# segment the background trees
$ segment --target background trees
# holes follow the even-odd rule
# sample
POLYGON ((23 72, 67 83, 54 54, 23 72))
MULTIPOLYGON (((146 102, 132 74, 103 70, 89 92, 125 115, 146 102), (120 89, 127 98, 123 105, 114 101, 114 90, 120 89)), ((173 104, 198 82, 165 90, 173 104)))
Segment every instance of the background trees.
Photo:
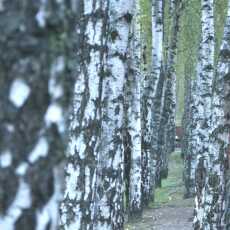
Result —
MULTIPOLYGON (((198 75, 195 81, 195 88, 191 91, 196 97, 194 101, 190 100, 193 105, 190 118, 186 116, 187 121, 191 126, 190 130, 187 128, 188 139, 186 147, 188 147, 185 156, 185 165, 188 173, 185 173, 185 181, 187 181, 187 195, 192 195, 194 187, 194 180, 196 184, 195 191, 196 198, 195 229, 226 229, 226 219, 224 220, 223 210, 225 205, 226 189, 226 181, 224 181, 225 173, 228 167, 226 163, 226 147, 228 144, 228 135, 226 129, 227 128, 224 113, 224 88, 226 84, 222 77, 220 64, 215 65, 215 47, 218 54, 219 52, 218 47, 214 45, 214 34, 218 37, 218 31, 214 32, 214 22, 218 24, 214 17, 214 12, 218 12, 218 7, 212 7, 214 2, 204 1, 202 7, 202 17, 201 26, 202 30, 201 37, 200 53, 197 71, 198 75), (191 132, 191 128, 195 129, 191 132), (215 74, 215 69, 218 72, 215 74)), ((220 55, 220 63, 223 57, 221 50, 220 55)), ((228 22, 228 17, 227 20, 225 30, 226 31, 228 22)), ((224 39, 226 39, 226 32, 224 33, 224 39)))

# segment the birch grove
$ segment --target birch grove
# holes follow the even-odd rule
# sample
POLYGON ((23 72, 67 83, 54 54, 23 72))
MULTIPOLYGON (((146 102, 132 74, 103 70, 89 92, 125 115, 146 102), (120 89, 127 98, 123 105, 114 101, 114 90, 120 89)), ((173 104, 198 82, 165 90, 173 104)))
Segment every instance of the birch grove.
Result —
POLYGON ((230 229, 230 147, 229 142, 230 98, 230 0, 91 0, 64 0, 12 1, 0 0, 0 181, 0 230, 83 230, 166 229, 225 230, 230 229))

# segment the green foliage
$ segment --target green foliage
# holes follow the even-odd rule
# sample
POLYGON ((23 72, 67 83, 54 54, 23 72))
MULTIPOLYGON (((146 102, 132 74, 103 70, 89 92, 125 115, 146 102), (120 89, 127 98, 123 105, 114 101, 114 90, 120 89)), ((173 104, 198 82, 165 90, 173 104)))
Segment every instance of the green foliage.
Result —
POLYGON ((222 38, 225 21, 227 13, 227 10, 228 0, 216 0, 214 1, 215 5, 215 10, 214 14, 215 18, 215 27, 216 45, 216 61, 219 54, 219 51, 222 38))
POLYGON ((150 68, 151 64, 152 56, 152 50, 151 52, 152 46, 152 36, 151 15, 152 14, 151 7, 151 1, 149 0, 139 0, 140 2, 140 12, 141 10, 140 21, 141 28, 142 42, 143 42, 142 46, 145 46, 146 44, 146 52, 147 68, 150 68))
POLYGON ((180 126, 183 113, 184 105, 184 90, 185 84, 184 86, 185 81, 184 81, 186 77, 191 78, 195 78, 197 60, 198 54, 198 49, 200 40, 201 26, 200 28, 201 20, 201 11, 200 13, 201 5, 200 0, 190 0, 185 3, 185 7, 181 19, 181 24, 178 41, 178 46, 176 67, 177 83, 177 112, 176 123, 180 126))
POLYGON ((164 60, 167 56, 167 52, 169 44, 170 34, 171 28, 172 18, 169 12, 170 11, 169 6, 169 1, 165 1, 164 4, 164 10, 163 25, 164 33, 163 50, 164 53, 163 54, 164 60))
MULTIPOLYGON (((178 49, 176 69, 177 79, 177 125, 180 125, 183 113, 184 103, 184 90, 185 78, 189 78, 194 79, 196 76, 196 67, 197 63, 198 51, 200 41, 201 29, 201 0, 191 0, 185 2, 185 7, 181 21, 181 28, 179 36, 179 40, 178 49)), ((227 8, 227 0, 215 0, 214 16, 215 18, 215 39, 216 43, 215 56, 217 60, 218 55, 223 32, 224 23, 226 18, 227 8)))
MULTIPOLYGON (((180 126, 183 113, 184 105, 184 94, 185 78, 189 78, 194 79, 196 76, 196 71, 198 52, 199 45, 200 41, 201 29, 201 0, 185 0, 185 5, 184 10, 181 19, 181 27, 179 32, 178 43, 178 47, 176 63, 177 87, 177 111, 176 122, 180 126)), ((151 0, 140 0, 141 12, 140 19, 143 45, 146 45, 146 49, 147 65, 150 69, 152 60, 151 53, 152 34, 151 21, 151 0)), ((215 0, 215 26, 216 46, 216 50, 215 55, 217 59, 219 53, 219 49, 222 37, 224 24, 226 18, 227 8, 227 0, 215 0)), ((164 58, 166 55, 167 47, 171 30, 172 20, 169 10, 169 1, 164 1, 164 58)))

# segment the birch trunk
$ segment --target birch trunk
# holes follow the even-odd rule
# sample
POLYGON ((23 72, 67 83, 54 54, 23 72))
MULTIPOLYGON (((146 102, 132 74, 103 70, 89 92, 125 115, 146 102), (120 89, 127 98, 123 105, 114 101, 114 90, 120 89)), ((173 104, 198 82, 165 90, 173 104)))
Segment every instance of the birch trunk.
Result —
POLYGON ((141 68, 141 64, 140 59, 141 59, 140 28, 140 9, 139 0, 135 0, 134 19, 132 25, 132 31, 130 35, 130 62, 128 68, 128 72, 126 86, 126 93, 127 103, 127 108, 125 112, 126 120, 126 136, 125 155, 129 155, 127 162, 129 166, 127 171, 128 183, 128 211, 130 219, 136 218, 141 216, 142 212, 142 201, 141 186, 142 182, 141 177, 142 173, 141 156, 141 107, 140 105, 141 101, 140 94, 141 94, 140 90, 141 76, 140 72, 141 68))
POLYGON ((204 229, 227 229, 230 227, 225 224, 224 217, 224 211, 228 210, 225 202, 227 194, 226 193, 226 188, 225 179, 229 180, 226 176, 226 171, 228 167, 227 156, 227 149, 229 142, 229 120, 228 116, 229 112, 229 95, 230 91, 229 82, 229 66, 230 60, 229 56, 230 50, 230 1, 228 2, 228 14, 224 29, 224 34, 220 51, 220 55, 217 67, 217 72, 213 86, 212 108, 211 127, 211 133, 210 138, 211 146, 207 161, 208 169, 207 167, 206 185, 204 189, 206 201, 204 205, 205 218, 204 221, 204 229))
POLYGON ((163 36, 163 6, 162 0, 153 0, 152 3, 152 59, 151 74, 147 75, 145 82, 144 101, 144 115, 143 120, 144 124, 143 131, 143 154, 146 156, 143 161, 144 163, 146 157, 146 165, 147 170, 143 172, 145 173, 143 176, 144 183, 147 179, 148 184, 144 185, 143 193, 143 197, 147 197, 144 201, 145 204, 148 204, 149 200, 153 200, 154 196, 155 181, 156 161, 157 133, 157 129, 153 130, 154 126, 153 121, 154 123, 156 119, 153 114, 154 110, 154 101, 157 95, 157 88, 159 83, 161 67, 162 62, 163 36), (154 134, 155 145, 153 147, 153 142, 152 140, 154 134))
POLYGON ((1 135, 0 148, 0 230, 35 230, 58 229, 59 211, 59 203, 62 194, 61 187, 61 172, 59 168, 60 164, 64 159, 64 153, 66 142, 65 130, 67 117, 63 111, 68 111, 71 92, 72 79, 69 59, 73 54, 72 50, 75 42, 72 38, 72 32, 74 28, 73 21, 69 20, 69 16, 74 17, 75 15, 66 3, 54 1, 51 5, 49 1, 1 1, 0 24, 1 35, 0 44, 1 55, 0 60, 0 88, 1 94, 0 131, 1 135))
POLYGON ((175 139, 175 123, 176 101, 176 85, 175 64, 175 60, 176 56, 178 35, 180 23, 180 18, 183 8, 182 1, 178 0, 173 3, 175 4, 172 21, 172 28, 166 62, 164 68, 165 86, 163 94, 164 94, 163 98, 164 98, 161 117, 160 126, 158 160, 158 164, 160 168, 160 177, 163 178, 167 177, 168 171, 168 155, 174 151, 175 139))
POLYGON ((155 187, 160 187, 161 185, 161 174, 160 176, 161 170, 161 166, 160 155, 161 141, 160 134, 161 134, 160 130, 162 113, 163 107, 164 98, 165 86, 165 77, 163 73, 163 71, 161 68, 160 78, 157 86, 157 90, 156 97, 154 103, 153 113, 154 113, 153 123, 152 128, 153 126, 153 130, 156 130, 156 133, 152 135, 153 154, 156 153, 156 157, 154 169, 155 173, 154 180, 155 178, 155 187))
MULTIPOLYGON (((224 100, 224 127, 221 134, 223 135, 223 134, 227 135, 227 150, 226 147, 226 142, 222 141, 222 148, 218 151, 220 151, 220 155, 222 156, 226 153, 225 157, 227 158, 227 162, 225 164, 225 200, 222 202, 226 202, 225 206, 224 204, 225 211, 224 216, 225 230, 228 230, 230 227, 230 172, 230 137, 229 133, 230 133, 229 129, 230 121, 230 81, 229 77, 230 49, 230 41, 229 43, 230 37, 230 4, 228 0, 228 14, 224 32, 224 37, 221 49, 220 58, 219 70, 220 74, 219 75, 223 78, 222 80, 219 76, 221 82, 225 81, 224 82, 224 89, 221 93, 222 97, 221 99, 224 100), (224 93, 224 98, 223 97, 223 91, 224 93)), ((226 141, 226 135, 224 140, 225 141, 226 141)))
MULTIPOLYGON (((200 90, 198 82, 198 78, 193 80, 191 103, 191 115, 189 127, 189 141, 188 146, 187 155, 185 158, 185 164, 187 176, 188 177, 184 179, 187 184, 187 196, 195 196, 196 184, 196 176, 198 153, 198 146, 200 142, 199 135, 199 122, 198 122, 200 118, 200 104, 202 101, 202 99, 200 95, 200 90)), ((199 55, 197 66, 196 74, 198 77, 201 73, 202 68, 201 67, 201 55, 199 55)), ((198 51, 201 52, 201 49, 198 51)))
POLYGON ((133 0, 123 0, 97 1, 92 0, 90 1, 81 1, 82 7, 82 23, 79 28, 80 36, 83 42, 78 56, 80 60, 81 69, 75 87, 74 111, 70 129, 71 129, 68 163, 66 169, 66 187, 65 198, 62 204, 62 225, 64 229, 85 230, 83 229, 108 230, 115 230, 123 229, 124 216, 123 203, 123 184, 124 162, 123 133, 123 121, 124 87, 127 64, 128 37, 132 18, 133 8, 133 0))
POLYGON ((172 22, 173 29, 172 27, 170 42, 169 45, 168 57, 166 69, 166 75, 170 80, 171 81, 170 86, 171 84, 168 94, 169 101, 168 108, 169 113, 167 129, 168 131, 166 140, 168 145, 167 150, 169 154, 173 152, 175 149, 175 135, 176 109, 176 73, 175 69, 176 59, 176 55, 178 42, 178 38, 180 27, 180 18, 182 14, 183 8, 183 1, 179 0, 170 1, 172 2, 173 15, 172 22))
MULTIPOLYGON (((191 120, 191 113, 192 95, 192 80, 188 73, 187 75, 186 73, 185 74, 185 84, 184 103, 184 111, 182 119, 182 124, 183 134, 181 144, 181 154, 183 159, 185 158, 188 152, 189 138, 189 124, 191 120)), ((186 72, 186 65, 185 67, 185 72, 186 72)))
POLYGON ((147 134, 148 130, 146 126, 147 126, 148 112, 149 105, 147 103, 149 95, 147 92, 148 92, 148 83, 150 78, 150 74, 148 70, 147 61, 146 38, 142 36, 141 42, 142 40, 142 63, 143 61, 142 67, 143 65, 142 70, 141 72, 143 76, 143 79, 141 87, 141 120, 142 140, 141 144, 142 150, 142 160, 141 158, 142 166, 142 201, 143 205, 147 206, 151 197, 151 187, 150 182, 151 178, 150 169, 150 149, 146 143, 147 134))
POLYGON ((162 67, 163 51, 163 0, 153 0, 152 3, 152 69, 151 78, 152 78, 150 83, 152 88, 152 98, 150 98, 152 105, 150 109, 151 115, 149 122, 150 130, 150 137, 151 159, 151 186, 152 194, 154 194, 155 186, 155 180, 157 172, 157 161, 158 139, 158 135, 159 129, 158 125, 160 104, 156 102, 160 99, 159 94, 159 87, 161 84, 160 80, 162 67))
POLYGON ((183 129, 183 138, 186 140, 183 140, 184 144, 183 145, 182 152, 184 160, 184 165, 185 169, 184 172, 185 194, 185 198, 189 198, 194 196, 195 194, 195 178, 196 156, 196 150, 195 152, 196 146, 196 141, 195 137, 196 123, 194 123, 194 119, 197 113, 197 109, 195 105, 195 101, 197 96, 196 89, 196 84, 195 80, 190 79, 186 80, 190 82, 187 83, 186 91, 187 97, 186 95, 185 106, 185 111, 184 115, 185 119, 185 123, 183 129))
POLYGON ((214 7, 213 0, 203 0, 202 3, 202 24, 201 22, 202 29, 200 50, 201 56, 201 65, 200 70, 198 70, 197 82, 198 92, 199 92, 197 106, 198 109, 197 124, 196 142, 197 146, 197 157, 196 180, 195 215, 194 223, 195 229, 212 229, 213 222, 212 224, 213 217, 211 213, 211 205, 213 197, 212 195, 212 191, 210 190, 212 181, 208 181, 209 167, 210 160, 212 149, 212 144, 209 139, 210 138, 212 122, 211 121, 211 117, 212 113, 211 108, 212 86, 214 78, 214 17, 213 13, 214 11, 214 7))

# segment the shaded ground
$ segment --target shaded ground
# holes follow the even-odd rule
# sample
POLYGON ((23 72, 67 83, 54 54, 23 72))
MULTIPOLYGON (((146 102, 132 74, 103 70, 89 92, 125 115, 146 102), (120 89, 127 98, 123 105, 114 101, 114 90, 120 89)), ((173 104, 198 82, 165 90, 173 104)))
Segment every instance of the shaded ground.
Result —
POLYGON ((162 188, 157 188, 155 195, 155 201, 152 205, 151 203, 149 208, 144 210, 142 219, 136 222, 128 223, 125 228, 125 230, 192 230, 193 199, 188 199, 184 200, 183 195, 184 189, 182 177, 183 165, 182 161, 180 157, 180 153, 181 152, 177 151, 170 156, 169 172, 169 176, 162 184, 162 188))

